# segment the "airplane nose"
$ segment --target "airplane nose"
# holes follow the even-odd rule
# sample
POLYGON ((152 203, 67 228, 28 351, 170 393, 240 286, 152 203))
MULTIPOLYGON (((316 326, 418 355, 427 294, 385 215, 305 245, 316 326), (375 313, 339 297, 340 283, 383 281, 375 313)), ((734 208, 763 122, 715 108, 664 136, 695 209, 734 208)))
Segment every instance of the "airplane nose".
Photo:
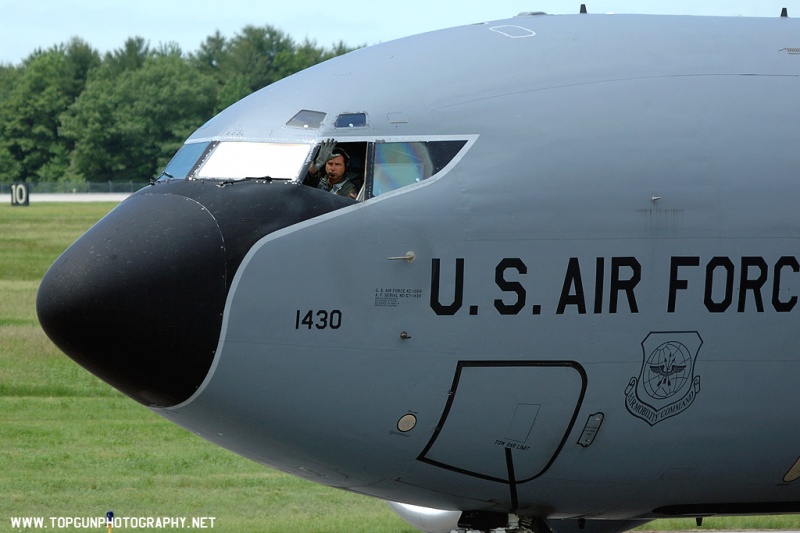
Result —
POLYGON ((296 223, 353 204, 353 200, 301 185, 270 183, 256 181, 226 182, 178 180, 148 187, 129 197, 90 229, 57 259, 42 279, 37 297, 37 312, 41 326, 53 342, 78 364, 144 405, 168 407, 185 401, 199 388, 210 369, 220 337, 226 297, 235 272, 254 243, 266 235, 296 223))
POLYGON ((203 205, 185 196, 150 194, 130 197, 94 226, 59 257, 43 278, 37 297, 37 311, 41 325, 52 341, 76 362, 102 379, 145 405, 171 406, 187 399, 202 382, 212 362, 218 339, 226 292, 226 261, 223 237, 214 217, 203 205))

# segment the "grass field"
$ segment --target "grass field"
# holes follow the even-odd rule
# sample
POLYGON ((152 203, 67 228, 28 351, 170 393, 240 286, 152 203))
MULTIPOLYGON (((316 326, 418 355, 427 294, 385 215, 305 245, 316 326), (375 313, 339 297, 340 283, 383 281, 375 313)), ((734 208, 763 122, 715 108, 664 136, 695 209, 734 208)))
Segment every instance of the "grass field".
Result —
MULTIPOLYGON (((240 533, 274 531, 330 532, 413 532, 380 501, 313 484, 259 465, 217 447, 172 424, 107 386, 64 356, 48 340, 39 327, 35 312, 35 298, 39 281, 52 261, 75 239, 112 208, 113 204, 79 203, 73 204, 35 204, 28 207, 0 206, 0 420, 0 531, 11 531, 10 517, 44 517, 49 526, 49 517, 100 517, 110 510, 120 517, 215 517, 214 530, 240 533)), ((755 529, 800 529, 800 519, 794 516, 738 519, 708 518, 702 529, 720 528, 755 529)), ((695 527, 692 519, 651 522, 645 529, 686 529, 695 527)), ((72 531, 50 527, 47 531, 72 531)))

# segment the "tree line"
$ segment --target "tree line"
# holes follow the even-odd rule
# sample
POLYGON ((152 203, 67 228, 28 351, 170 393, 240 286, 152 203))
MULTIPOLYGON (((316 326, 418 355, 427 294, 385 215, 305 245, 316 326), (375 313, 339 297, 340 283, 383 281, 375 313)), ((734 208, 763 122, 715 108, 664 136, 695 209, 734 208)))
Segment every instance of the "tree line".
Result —
POLYGON ((247 95, 298 71, 353 49, 341 42, 329 48, 320 47, 307 39, 300 44, 274 26, 247 26, 231 39, 217 33, 206 38, 196 52, 184 54, 175 42, 152 47, 141 37, 128 38, 120 48, 102 55, 77 36, 61 45, 35 51, 18 65, 0 65, 0 182, 68 182, 72 183, 119 180, 148 180, 163 168, 187 137, 214 114, 247 95))

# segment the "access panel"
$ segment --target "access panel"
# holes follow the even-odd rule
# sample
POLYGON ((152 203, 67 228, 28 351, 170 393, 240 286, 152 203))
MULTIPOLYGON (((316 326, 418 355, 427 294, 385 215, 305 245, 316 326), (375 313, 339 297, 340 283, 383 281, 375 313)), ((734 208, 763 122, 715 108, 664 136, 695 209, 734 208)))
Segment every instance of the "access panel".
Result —
POLYGON ((418 459, 427 463, 475 477, 506 483, 517 483, 529 481, 543 474, 556 458, 575 422, 586 389, 586 376, 582 366, 570 361, 460 361, 458 365, 443 415, 432 437, 418 459))

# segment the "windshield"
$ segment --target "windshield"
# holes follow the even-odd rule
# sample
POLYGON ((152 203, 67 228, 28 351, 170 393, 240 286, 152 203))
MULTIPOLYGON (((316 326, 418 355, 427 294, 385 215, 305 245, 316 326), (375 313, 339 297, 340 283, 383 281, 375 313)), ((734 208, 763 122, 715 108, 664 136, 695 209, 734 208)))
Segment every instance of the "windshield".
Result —
POLYGON ((246 142, 220 142, 200 165, 193 177, 199 179, 236 179, 269 177, 273 179, 294 180, 298 178, 309 154, 311 144, 266 143, 246 142))
POLYGON ((172 179, 183 179, 187 178, 211 143, 209 142, 184 144, 173 157, 161 174, 159 180, 172 179))

